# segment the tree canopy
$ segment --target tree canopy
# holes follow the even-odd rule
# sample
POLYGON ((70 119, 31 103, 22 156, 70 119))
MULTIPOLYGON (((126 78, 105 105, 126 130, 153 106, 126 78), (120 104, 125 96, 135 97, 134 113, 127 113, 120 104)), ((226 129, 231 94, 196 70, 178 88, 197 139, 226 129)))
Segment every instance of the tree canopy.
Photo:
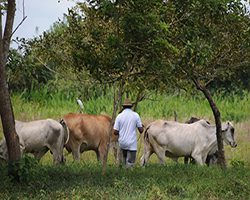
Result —
MULTIPOLYGON (((102 84, 111 84, 124 78, 127 87, 136 89, 153 88, 158 90, 167 86, 184 88, 188 87, 190 78, 197 78, 203 81, 211 89, 231 85, 235 91, 239 85, 245 88, 249 87, 246 77, 249 72, 249 17, 241 1, 218 1, 212 0, 204 2, 199 0, 179 1, 168 1, 164 3, 158 0, 148 1, 106 1, 88 1, 88 4, 80 3, 66 15, 67 22, 59 22, 54 24, 53 28, 37 38, 22 45, 26 50, 24 56, 29 62, 28 66, 35 65, 42 70, 39 82, 53 79, 54 75, 43 67, 44 64, 53 70, 62 72, 71 69, 78 75, 80 70, 85 72, 85 79, 91 78, 102 84)), ((31 72, 27 77, 33 76, 31 72)))

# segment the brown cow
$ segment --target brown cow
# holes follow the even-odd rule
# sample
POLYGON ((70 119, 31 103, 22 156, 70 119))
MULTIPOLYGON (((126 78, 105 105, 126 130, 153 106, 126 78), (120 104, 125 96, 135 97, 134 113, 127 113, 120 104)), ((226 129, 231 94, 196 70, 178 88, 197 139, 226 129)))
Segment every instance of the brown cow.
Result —
MULTIPOLYGON (((83 153, 85 151, 92 150, 96 151, 97 159, 98 160, 104 161, 104 157, 108 147, 109 131, 111 120, 110 116, 104 115, 78 114, 77 113, 69 113, 63 117, 63 121, 64 120, 69 130, 69 141, 65 146, 68 152, 72 152, 74 160, 80 160, 80 153, 83 153)), ((111 137, 111 144, 117 142, 118 137, 113 134, 111 137)))

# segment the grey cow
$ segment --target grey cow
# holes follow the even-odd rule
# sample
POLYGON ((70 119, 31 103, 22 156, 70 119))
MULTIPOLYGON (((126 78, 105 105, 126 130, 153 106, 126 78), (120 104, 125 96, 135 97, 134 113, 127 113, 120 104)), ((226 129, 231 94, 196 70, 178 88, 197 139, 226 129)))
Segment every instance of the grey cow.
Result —
MULTIPOLYGON (((63 121, 59 122, 55 120, 51 119, 47 119, 43 120, 39 120, 27 122, 15 121, 15 125, 16 131, 19 137, 20 146, 21 154, 26 153, 32 153, 39 161, 45 153, 49 150, 53 153, 53 162, 56 164, 64 162, 63 151, 64 146, 67 142, 69 138, 69 134, 68 129, 63 121)), ((0 140, 0 157, 6 160, 8 159, 7 145, 5 139, 0 140)))
MULTIPOLYGON (((179 157, 192 156, 198 164, 203 165, 207 157, 207 155, 215 153, 217 149, 216 128, 214 125, 209 124, 204 120, 200 120, 191 124, 181 123, 170 121, 158 120, 148 125, 145 132, 144 139, 144 153, 141 159, 141 164, 144 165, 147 163, 152 153, 156 153, 161 163, 165 163, 165 156, 167 156, 176 159, 179 157)), ((227 122, 222 124, 222 136, 224 141, 232 147, 236 147, 237 145, 234 139, 234 130, 233 126, 231 122, 227 122)))

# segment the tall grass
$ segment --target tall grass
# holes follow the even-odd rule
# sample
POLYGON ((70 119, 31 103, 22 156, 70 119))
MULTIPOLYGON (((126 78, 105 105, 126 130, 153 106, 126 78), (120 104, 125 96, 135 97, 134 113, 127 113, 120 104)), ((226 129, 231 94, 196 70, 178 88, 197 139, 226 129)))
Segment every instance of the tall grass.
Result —
MULTIPOLYGON (((205 118, 213 121, 213 114, 208 102, 202 95, 197 95, 193 96, 186 94, 172 96, 170 95, 155 95, 154 97, 155 101, 147 100, 139 105, 139 111, 142 115, 146 114, 146 118, 174 118, 174 113, 178 114, 177 115, 177 119, 181 121, 188 119, 191 116, 197 116, 201 118, 205 118)), ((250 93, 244 93, 244 96, 239 96, 234 94, 229 96, 225 96, 223 97, 219 94, 213 96, 214 100, 221 112, 222 120, 231 120, 237 122, 244 120, 249 119, 250 115, 249 111, 250 107, 250 93)))
MULTIPOLYGON (((213 115, 210 107, 206 99, 200 94, 195 95, 183 94, 179 95, 159 94, 154 93, 149 96, 150 98, 146 99, 139 103, 138 112, 144 120, 164 118, 169 119, 174 119, 174 113, 176 113, 178 121, 184 121, 192 116, 195 116, 213 121, 213 115)), ((16 118, 21 119, 49 118, 59 118, 69 112, 78 112, 78 107, 76 103, 76 95, 72 93, 66 93, 57 92, 52 94, 48 92, 47 88, 40 91, 34 91, 28 95, 24 93, 11 95, 16 118)), ((221 112, 222 120, 229 120, 237 122, 243 121, 250 118, 250 93, 245 92, 241 96, 234 94, 223 96, 220 94, 214 95, 214 100, 221 112)), ((84 113, 96 114, 105 113, 111 115, 113 107, 113 95, 111 89, 107 94, 92 98, 88 97, 86 101, 84 101, 84 113)))

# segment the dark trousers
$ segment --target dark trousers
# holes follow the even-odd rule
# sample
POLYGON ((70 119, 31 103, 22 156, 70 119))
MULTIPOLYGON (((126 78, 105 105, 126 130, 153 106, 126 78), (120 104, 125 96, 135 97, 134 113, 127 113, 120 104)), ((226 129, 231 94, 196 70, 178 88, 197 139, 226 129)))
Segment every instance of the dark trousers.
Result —
POLYGON ((132 151, 123 149, 121 149, 123 158, 123 164, 127 167, 133 167, 135 163, 136 159, 136 151, 132 151))

